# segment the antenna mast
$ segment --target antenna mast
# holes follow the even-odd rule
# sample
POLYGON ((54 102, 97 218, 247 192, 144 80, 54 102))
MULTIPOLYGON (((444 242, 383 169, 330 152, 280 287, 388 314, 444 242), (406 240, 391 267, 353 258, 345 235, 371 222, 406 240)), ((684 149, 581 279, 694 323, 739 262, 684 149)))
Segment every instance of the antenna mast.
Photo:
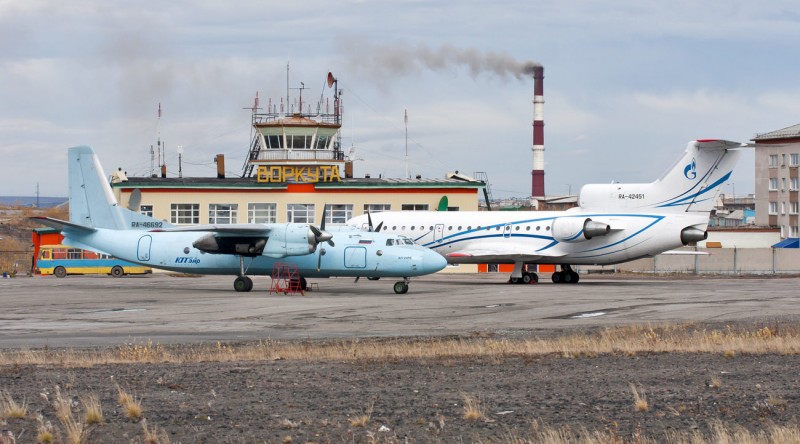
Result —
POLYGON ((408 116, 407 109, 405 109, 404 112, 405 134, 405 160, 406 174, 406 178, 409 179, 410 177, 409 173, 408 154, 408 116))

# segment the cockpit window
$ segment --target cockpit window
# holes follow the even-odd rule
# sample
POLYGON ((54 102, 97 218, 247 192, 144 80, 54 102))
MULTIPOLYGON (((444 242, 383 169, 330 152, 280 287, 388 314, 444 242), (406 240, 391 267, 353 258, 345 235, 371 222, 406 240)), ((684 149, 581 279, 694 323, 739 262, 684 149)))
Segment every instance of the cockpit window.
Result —
POLYGON ((386 245, 388 246, 392 246, 395 245, 395 240, 393 239, 387 239, 386 241, 386 245))

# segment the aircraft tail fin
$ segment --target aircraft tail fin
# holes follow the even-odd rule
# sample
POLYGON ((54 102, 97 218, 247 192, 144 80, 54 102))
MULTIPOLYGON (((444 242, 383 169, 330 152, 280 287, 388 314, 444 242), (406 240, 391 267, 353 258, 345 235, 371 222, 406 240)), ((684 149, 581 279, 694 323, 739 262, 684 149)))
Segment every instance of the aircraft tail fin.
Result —
POLYGON ((88 146, 69 147, 68 154, 69 195, 70 222, 85 227, 116 229, 120 230, 134 228, 148 229, 156 227, 167 227, 172 225, 129 210, 120 206, 116 199, 108 182, 99 160, 93 149, 88 146), (141 222, 156 222, 156 225, 141 222))
POLYGON ((738 149, 749 145, 723 140, 697 140, 689 143, 683 156, 660 179, 648 184, 595 184, 583 186, 579 200, 581 208, 597 210, 636 211, 654 211, 672 213, 707 213, 711 211, 721 188, 730 177, 741 153, 738 149))

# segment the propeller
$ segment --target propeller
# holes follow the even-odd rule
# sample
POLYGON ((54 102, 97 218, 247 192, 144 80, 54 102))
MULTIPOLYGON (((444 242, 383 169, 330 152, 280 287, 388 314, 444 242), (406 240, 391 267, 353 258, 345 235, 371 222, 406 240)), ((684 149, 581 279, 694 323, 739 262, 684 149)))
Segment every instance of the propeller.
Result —
POLYGON ((374 228, 372 221, 370 212, 367 209, 368 223, 368 231, 371 232, 380 232, 381 228, 382 228, 383 222, 381 221, 376 228, 375 226, 374 228))
MULTIPOLYGON (((318 243, 322 242, 326 242, 332 247, 336 246, 335 245, 332 239, 333 235, 325 230, 327 208, 327 204, 325 204, 323 210, 320 226, 320 228, 315 227, 310 225, 309 228, 313 232, 316 239, 318 243)), ((321 268, 321 258, 326 252, 325 248, 320 248, 318 257, 317 270, 319 272, 321 268)))
POLYGON ((333 235, 325 230, 325 219, 326 217, 327 203, 324 208, 322 216, 322 220, 319 228, 309 224, 309 229, 312 233, 314 237, 314 241, 318 244, 324 242, 328 242, 330 246, 335 246, 332 240, 333 235))

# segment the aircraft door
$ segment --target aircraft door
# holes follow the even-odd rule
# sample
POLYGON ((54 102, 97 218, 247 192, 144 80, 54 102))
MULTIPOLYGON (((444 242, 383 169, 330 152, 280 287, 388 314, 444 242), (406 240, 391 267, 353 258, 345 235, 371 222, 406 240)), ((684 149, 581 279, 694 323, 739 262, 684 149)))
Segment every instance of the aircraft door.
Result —
POLYGON ((344 253, 344 262, 345 268, 366 268, 366 247, 346 247, 344 253))
POLYGON ((503 237, 505 238, 509 238, 511 234, 512 226, 511 224, 506 224, 503 229, 503 237))
POLYGON ((441 242, 443 237, 444 228, 444 224, 436 224, 434 228, 434 241, 441 242))
POLYGON ((150 261, 150 252, 152 241, 152 236, 146 235, 140 238, 138 243, 137 252, 137 256, 138 260, 145 262, 150 261))

